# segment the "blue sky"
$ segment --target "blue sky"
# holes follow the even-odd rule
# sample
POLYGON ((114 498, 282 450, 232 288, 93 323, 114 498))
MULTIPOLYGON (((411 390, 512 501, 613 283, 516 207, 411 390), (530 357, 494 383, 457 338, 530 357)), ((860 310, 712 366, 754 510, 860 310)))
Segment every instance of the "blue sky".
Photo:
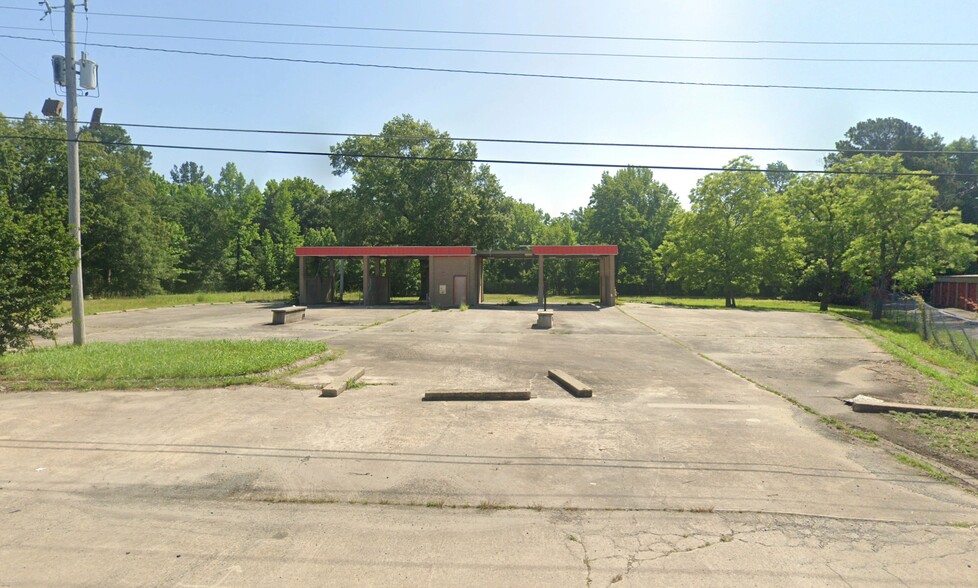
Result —
MULTIPOLYGON (((508 50, 595 52, 677 56, 978 59, 978 47, 828 46, 552 39, 289 28, 110 17, 99 12, 347 26, 736 40, 972 42, 978 3, 882 1, 544 1, 318 1, 270 2, 225 0, 149 2, 90 0, 90 16, 79 9, 77 23, 79 50, 88 42, 410 66, 704 82, 978 90, 977 63, 830 63, 511 55, 289 46, 112 36, 97 33, 207 36, 255 40, 508 50)), ((896 116, 950 139, 978 134, 978 95, 933 95, 697 87, 518 78, 256 61, 157 53, 88 46, 89 56, 100 64, 100 97, 80 99, 81 120, 99 105, 107 122, 373 133, 394 116, 409 113, 454 136, 698 145, 832 147, 854 123, 868 118, 896 116)), ((485 158, 718 167, 741 153, 697 150, 542 146, 482 143, 478 153, 485 158)), ((0 113, 16 117, 34 111, 54 93, 49 60, 59 44, 0 38, 0 113)), ((585 206, 602 169, 492 165, 507 193, 554 214, 585 206)), ((325 157, 214 153, 153 149, 154 168, 161 173, 186 160, 198 161, 214 176, 229 159, 256 182, 302 175, 335 189, 349 184, 349 179, 334 177, 325 157)), ((324 151, 338 140, 326 137, 276 137, 130 128, 135 142, 324 151)), ((0 34, 62 39, 63 13, 40 23, 35 0, 0 0, 0 34)), ((818 153, 755 153, 759 165, 780 159, 799 170, 822 167, 818 153)), ((654 174, 684 200, 703 172, 658 171, 654 174)))

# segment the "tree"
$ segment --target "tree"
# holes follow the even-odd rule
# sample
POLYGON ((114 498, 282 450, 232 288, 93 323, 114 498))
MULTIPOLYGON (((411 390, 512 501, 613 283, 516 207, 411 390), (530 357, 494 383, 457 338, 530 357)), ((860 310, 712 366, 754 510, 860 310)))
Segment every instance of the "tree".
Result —
MULTIPOLYGON (((828 175, 816 176, 808 175, 793 183, 785 193, 785 200, 792 220, 791 225, 793 232, 801 238, 804 258, 806 263, 806 272, 815 274, 821 281, 820 310, 827 312, 831 297, 835 290, 844 254, 849 247, 852 237, 852 220, 849 211, 852 205, 853 191, 846 188, 842 177, 828 175)), ((842 171, 839 165, 833 167, 833 171, 842 171)))
POLYGON ((765 173, 767 180, 773 191, 779 194, 784 193, 798 176, 796 172, 791 171, 787 164, 781 161, 768 164, 765 173))
POLYGON ((82 167, 90 172, 94 169, 96 174, 83 174, 87 179, 83 188, 83 266, 86 291, 95 294, 143 295, 162 291, 164 283, 172 283, 178 274, 178 264, 183 244, 183 233, 176 220, 164 218, 165 202, 161 189, 165 186, 150 169, 151 155, 142 148, 132 146, 124 129, 106 125, 95 131, 85 129, 82 139, 106 141, 100 145, 85 144, 82 167))
POLYGON ((975 260, 976 249, 972 238, 978 230, 974 225, 962 223, 959 210, 939 211, 934 204, 938 194, 925 172, 909 175, 899 156, 887 157, 876 155, 870 157, 856 156, 845 165, 845 169, 854 173, 844 177, 846 189, 850 191, 852 221, 854 238, 847 252, 843 267, 855 279, 872 289, 872 319, 881 319, 884 300, 891 288, 908 291, 932 280, 936 272, 965 266, 975 260))
POLYGON ((51 198, 38 205, 44 211, 35 213, 19 211, 11 206, 6 193, 0 192, 0 294, 0 356, 10 349, 23 348, 31 344, 31 336, 54 337, 50 322, 55 317, 58 305, 68 293, 68 273, 73 265, 74 242, 64 225, 56 219, 51 198))
POLYGON ((283 289, 291 287, 299 269, 294 249, 302 244, 300 229, 293 206, 293 197, 290 184, 283 181, 281 184, 273 180, 267 183, 264 195, 264 204, 259 223, 261 234, 257 257, 259 273, 268 289, 283 289))
MULTIPOLYGON (((123 128, 105 125, 98 130, 82 129, 79 152, 82 201, 83 265, 86 294, 141 294, 160 291, 164 282, 170 283, 176 275, 176 263, 182 238, 178 225, 162 216, 160 180, 150 169, 150 153, 133 145, 123 128)), ((0 128, 17 137, 0 141, 0 189, 14 209, 26 213, 42 213, 41 203, 50 197, 67 202, 67 166, 64 146, 65 126, 60 121, 43 121, 28 115, 20 123, 0 119, 0 128)), ((65 225, 66 217, 61 206, 52 219, 65 225)))
POLYGON ((690 196, 691 210, 675 216, 659 254, 669 280, 682 282, 685 288, 699 289, 724 295, 726 307, 736 307, 736 297, 757 292, 762 284, 777 285, 784 282, 794 266, 795 242, 787 237, 779 199, 768 194, 766 176, 754 165, 750 157, 742 157, 729 162, 723 172, 709 174, 700 180, 690 196))
POLYGON ((903 166, 911 170, 927 170, 933 172, 943 171, 945 166, 941 152, 944 148, 943 139, 937 134, 927 136, 920 127, 897 118, 889 117, 861 121, 847 131, 844 139, 836 143, 837 153, 829 157, 829 164, 841 163, 856 156, 878 154, 886 157, 899 155, 903 166))
MULTIPOLYGON (((545 265, 545 280, 548 292, 552 294, 571 294, 581 292, 584 281, 580 273, 583 262, 577 259, 571 259, 550 258, 545 265)), ((539 236, 536 244, 545 245, 578 245, 578 235, 573 218, 565 214, 553 218, 549 218, 539 236)))
POLYGON ((956 207, 960 209, 963 221, 971 224, 978 223, 978 160, 978 140, 973 136, 969 138, 961 138, 950 143, 945 148, 947 164, 950 172, 956 175, 945 180, 946 192, 942 193, 937 204, 940 209, 947 210, 956 207))
POLYGON ((502 233, 503 218, 499 210, 505 198, 498 181, 485 166, 476 169, 470 161, 478 156, 473 142, 454 142, 448 134, 437 131, 431 124, 404 115, 387 122, 378 137, 352 137, 334 146, 331 161, 336 175, 352 174, 353 186, 349 193, 350 214, 357 218, 345 240, 377 245, 471 245, 488 248, 502 233))
POLYGON ((219 178, 214 187, 214 196, 225 233, 226 255, 229 273, 226 277, 226 286, 232 290, 246 290, 264 287, 256 271, 252 248, 260 238, 257 217, 262 207, 263 195, 254 182, 248 182, 234 164, 229 162, 222 168, 219 178))
POLYGON ((666 234, 670 220, 681 208, 675 196, 666 185, 654 180, 651 170, 635 168, 624 168, 612 175, 607 172, 603 173, 599 184, 593 187, 585 229, 585 238, 592 243, 616 244, 619 248, 616 265, 618 288, 640 291, 655 287, 658 279, 653 258, 654 252, 661 244, 666 234))

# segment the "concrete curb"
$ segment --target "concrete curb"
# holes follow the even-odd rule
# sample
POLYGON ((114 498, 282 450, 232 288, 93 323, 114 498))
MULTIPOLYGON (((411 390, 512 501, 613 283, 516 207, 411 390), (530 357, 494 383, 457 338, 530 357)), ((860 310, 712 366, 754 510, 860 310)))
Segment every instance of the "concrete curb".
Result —
POLYGON ((889 402, 866 396, 859 395, 854 398, 845 402, 852 407, 853 412, 862 413, 900 412, 918 414, 934 414, 947 417, 978 417, 978 409, 973 409, 933 406, 889 402))
POLYGON ((330 384, 322 388, 320 397, 336 397, 347 389, 351 383, 355 382, 361 378, 365 372, 365 368, 360 367, 356 367, 348 370, 330 384))
POLYGON ((531 394, 529 390, 519 391, 427 391, 421 401, 523 401, 530 400, 531 394))
POLYGON ((593 394, 593 389, 572 376, 561 370, 548 370, 548 377, 576 397, 581 398, 590 398, 593 394))

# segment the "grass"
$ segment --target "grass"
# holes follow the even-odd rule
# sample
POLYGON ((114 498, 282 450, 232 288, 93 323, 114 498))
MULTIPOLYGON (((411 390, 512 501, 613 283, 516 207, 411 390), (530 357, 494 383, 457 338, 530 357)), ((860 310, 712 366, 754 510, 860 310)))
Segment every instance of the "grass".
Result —
POLYGON ((12 389, 52 389, 135 388, 161 387, 176 388, 213 387, 266 381, 276 376, 269 373, 309 357, 324 354, 326 347, 324 343, 294 340, 266 340, 262 341, 240 340, 146 340, 126 343, 93 343, 83 346, 67 346, 47 348, 10 354, 0 357, 0 385, 12 389))
POLYGON ((361 380, 355 380, 351 379, 346 382, 346 388, 349 390, 355 389, 359 389, 367 386, 367 384, 361 380))
POLYGON ((923 471, 928 476, 937 480, 944 481, 950 480, 950 476, 936 469, 928 463, 919 460, 901 453, 897 453, 893 456, 900 462, 923 471))
POLYGON ((921 339, 919 335, 893 322, 884 320, 864 323, 860 327, 879 337, 878 343, 888 352, 905 364, 931 379, 935 383, 930 393, 935 404, 965 408, 978 408, 978 394, 974 391, 978 383, 978 363, 951 350, 935 346, 921 339))
POLYGON ((978 419, 942 417, 932 414, 918 414, 896 413, 891 416, 900 424, 926 439, 929 445, 939 450, 961 454, 973 459, 978 459, 978 419))
MULTIPOLYGON (((618 296, 618 303, 643 303, 690 308, 726 309, 724 299, 704 297, 641 296, 618 296)), ((771 310, 801 312, 819 312, 819 302, 770 299, 738 298, 736 302, 738 310, 771 310)))
MULTIPOLYGON (((225 292, 178 294, 165 294, 140 297, 121 297, 85 299, 85 314, 88 315, 114 311, 121 311, 148 308, 155 308, 196 304, 208 304, 238 302, 262 302, 285 301, 291 300, 292 296, 290 292, 266 291, 254 291, 250 292, 225 292)), ((71 312, 70 302, 66 301, 59 306, 59 316, 70 316, 71 312)))
MULTIPOLYGON (((484 293, 484 303, 489 304, 495 304, 515 306, 520 305, 537 305, 537 296, 534 294, 514 294, 492 293, 484 293)), ((576 295, 548 295, 547 302, 554 304, 562 304, 581 303, 585 304, 598 302, 598 296, 595 294, 580 294, 576 295)))

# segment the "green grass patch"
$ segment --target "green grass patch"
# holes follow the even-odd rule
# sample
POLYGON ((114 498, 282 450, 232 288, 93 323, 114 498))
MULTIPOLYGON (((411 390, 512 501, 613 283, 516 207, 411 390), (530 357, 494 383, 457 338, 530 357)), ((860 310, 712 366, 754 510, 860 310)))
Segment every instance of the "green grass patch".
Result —
MULTIPOLYGON (((690 308, 726 309, 724 299, 707 297, 641 296, 619 296, 618 303, 643 303, 690 308)), ((770 310, 800 312, 819 312, 819 302, 772 299, 738 298, 736 302, 738 310, 770 310)))
POLYGON ((978 384, 978 363, 951 350, 933 345, 921 339, 915 331, 911 331, 893 322, 883 320, 864 323, 861 327, 878 336, 878 344, 902 362, 931 379, 934 384, 931 390, 932 401, 939 405, 966 408, 978 408, 978 395, 974 389, 978 384))
MULTIPOLYGON (((880 438, 873 432, 851 426, 833 417, 819 416, 819 420, 823 423, 830 426, 843 433, 870 443, 876 443, 880 438)), ((812 411, 810 411, 814 414, 819 414, 812 411)))
MULTIPOLYGON (((254 291, 250 292, 225 292, 178 294, 165 294, 140 297, 121 297, 85 299, 85 315, 115 311, 188 305, 197 304, 208 304, 238 302, 274 302, 291 300, 292 296, 289 292, 267 291, 254 291)), ((64 301, 59 308, 59 316, 69 316, 71 312, 71 305, 69 301, 64 301)))
POLYGON ((72 389, 162 387, 212 387, 266 381, 274 377, 270 372, 290 365, 302 359, 322 354, 326 351, 325 343, 295 340, 148 340, 125 343, 93 343, 82 346, 63 346, 13 353, 0 357, 0 384, 11 389, 72 389))
MULTIPOLYGON (((538 302, 536 295, 519 294, 485 293, 483 299, 485 304, 495 304, 516 306, 519 305, 536 305, 538 302)), ((548 295, 547 300, 548 304, 583 304, 598 303, 598 296, 595 294, 579 294, 575 295, 548 295)))
POLYGON ((921 414, 895 413, 891 416, 904 427, 925 438, 930 446, 943 451, 957 453, 973 459, 978 459, 978 419, 943 417, 932 414, 921 414))
POLYGON ((937 480, 946 481, 950 480, 950 476, 934 468, 934 467, 927 463, 901 453, 897 453, 893 456, 900 462, 923 471, 928 476, 937 480))

